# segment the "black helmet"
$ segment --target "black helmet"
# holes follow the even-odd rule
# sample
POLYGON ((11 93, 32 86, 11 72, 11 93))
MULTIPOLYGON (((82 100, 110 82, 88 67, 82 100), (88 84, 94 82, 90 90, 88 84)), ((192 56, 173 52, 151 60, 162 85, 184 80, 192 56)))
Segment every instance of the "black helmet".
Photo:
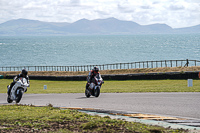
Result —
POLYGON ((22 69, 21 73, 26 76, 27 76, 28 72, 26 69, 22 69))
POLYGON ((99 68, 98 67, 94 67, 93 71, 94 70, 97 74, 99 70, 99 68))

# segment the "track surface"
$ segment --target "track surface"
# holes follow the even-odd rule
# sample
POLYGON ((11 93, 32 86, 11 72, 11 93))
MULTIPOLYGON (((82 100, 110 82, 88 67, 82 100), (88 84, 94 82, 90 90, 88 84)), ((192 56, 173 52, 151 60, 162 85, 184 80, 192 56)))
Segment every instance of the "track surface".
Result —
MULTIPOLYGON (((91 108, 118 111, 123 111, 133 113, 145 113, 161 115, 166 116, 172 116, 190 118, 200 119, 200 93, 194 93, 188 92, 190 93, 101 93, 98 98, 94 97, 86 98, 84 93, 52 94, 24 94, 20 104, 44 105, 52 104, 55 107, 70 107, 91 108)), ((6 99, 8 95, 0 93, 0 104, 7 104, 6 99)))

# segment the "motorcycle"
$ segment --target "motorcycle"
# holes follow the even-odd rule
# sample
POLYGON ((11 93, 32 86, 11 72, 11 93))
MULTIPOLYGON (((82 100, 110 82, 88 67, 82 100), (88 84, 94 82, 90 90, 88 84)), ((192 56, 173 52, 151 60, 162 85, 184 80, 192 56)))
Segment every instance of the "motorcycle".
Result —
POLYGON ((91 95, 97 97, 101 94, 100 93, 101 85, 105 82, 103 80, 99 75, 98 77, 94 77, 94 81, 95 85, 93 89, 89 89, 90 83, 88 83, 87 82, 85 91, 85 95, 88 99, 91 95))
POLYGON ((21 77, 21 78, 18 79, 18 80, 12 88, 9 87, 11 86, 9 85, 7 86, 8 90, 8 94, 7 101, 9 103, 13 103, 11 102, 16 101, 16 103, 19 103, 22 97, 23 93, 27 91, 27 87, 28 87, 30 86, 27 81, 26 78, 21 77), (14 89, 15 86, 16 90, 13 92, 13 90, 9 91, 9 88, 11 89, 14 89), (14 92, 15 97, 12 96, 12 92, 13 94, 14 92))

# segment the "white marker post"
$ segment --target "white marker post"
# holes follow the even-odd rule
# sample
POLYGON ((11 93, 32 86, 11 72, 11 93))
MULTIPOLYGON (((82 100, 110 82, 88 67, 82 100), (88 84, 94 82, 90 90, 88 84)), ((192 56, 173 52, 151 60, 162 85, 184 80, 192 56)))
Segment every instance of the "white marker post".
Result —
POLYGON ((193 85, 193 79, 188 79, 188 87, 192 87, 193 85))
POLYGON ((47 85, 44 85, 44 90, 48 89, 47 88, 47 85))

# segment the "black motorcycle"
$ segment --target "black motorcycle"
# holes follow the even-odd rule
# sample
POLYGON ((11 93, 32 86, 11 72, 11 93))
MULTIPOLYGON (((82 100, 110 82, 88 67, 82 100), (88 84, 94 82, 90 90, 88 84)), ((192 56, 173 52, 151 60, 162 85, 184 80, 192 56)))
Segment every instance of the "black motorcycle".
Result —
POLYGON ((98 76, 99 77, 94 77, 94 81, 95 85, 93 89, 89 89, 90 83, 88 83, 86 84, 85 95, 88 99, 91 95, 97 97, 101 94, 100 93, 101 86, 104 82, 102 78, 98 76))

